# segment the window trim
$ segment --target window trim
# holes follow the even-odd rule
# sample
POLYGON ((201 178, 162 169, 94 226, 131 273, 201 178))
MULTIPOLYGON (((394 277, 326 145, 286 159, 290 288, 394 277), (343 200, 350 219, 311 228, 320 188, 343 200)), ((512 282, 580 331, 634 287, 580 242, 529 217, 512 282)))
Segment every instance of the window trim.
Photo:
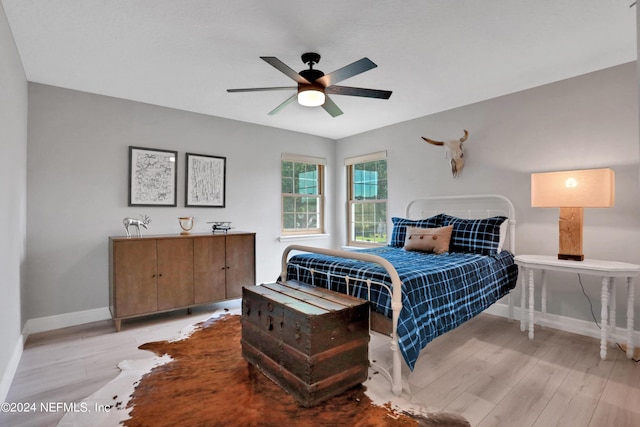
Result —
MULTIPOLYGON (((388 242, 380 243, 370 243, 353 240, 354 230, 352 229, 353 219, 352 215, 353 209, 353 205, 356 203, 364 203, 361 201, 354 200, 354 188, 353 175, 354 165, 359 164, 373 162, 383 160, 387 161, 387 152, 386 150, 358 156, 346 158, 344 163, 347 168, 347 246, 362 247, 377 247, 386 245, 388 242)), ((388 193, 386 198, 368 202, 372 204, 384 202, 388 208, 388 193)), ((387 231, 387 241, 389 236, 387 231)), ((388 173, 387 175, 387 182, 388 180, 388 173)))
POLYGON ((348 158, 345 158, 345 166, 350 166, 356 164, 362 163, 366 163, 381 160, 387 160, 387 151, 386 150, 367 154, 348 158))
POLYGON ((281 236, 284 238, 291 237, 316 236, 325 234, 325 193, 324 189, 325 183, 325 175, 326 159, 322 158, 295 154, 282 153, 280 165, 281 201, 281 236), (303 229, 289 230, 285 229, 284 218, 284 200, 285 196, 296 196, 313 198, 317 199, 319 205, 318 214, 318 228, 311 229, 307 228, 303 229), (283 193, 282 188, 282 162, 304 163, 317 166, 318 170, 317 184, 318 186, 318 194, 283 193))

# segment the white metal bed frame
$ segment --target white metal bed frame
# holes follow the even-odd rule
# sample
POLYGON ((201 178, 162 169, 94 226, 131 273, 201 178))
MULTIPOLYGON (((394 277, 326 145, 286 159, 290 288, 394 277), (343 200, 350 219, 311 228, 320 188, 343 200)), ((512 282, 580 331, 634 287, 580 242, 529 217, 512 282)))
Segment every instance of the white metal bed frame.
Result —
MULTIPOLYGON (((505 242, 504 248, 515 254, 515 209, 510 200, 503 196, 495 194, 483 194, 481 195, 446 196, 433 196, 414 200, 409 203, 406 209, 406 219, 422 219, 441 213, 468 219, 488 218, 494 216, 508 216, 508 238, 505 242)), ((282 258, 282 267, 281 280, 286 281, 287 275, 287 265, 290 253, 294 251, 314 253, 353 259, 375 263, 385 268, 391 279, 391 288, 383 283, 365 280, 370 293, 371 285, 381 286, 387 289, 392 298, 391 341, 392 365, 390 370, 378 364, 375 365, 380 371, 391 383, 392 392, 396 395, 400 395, 402 391, 401 360, 397 336, 397 327, 399 315, 402 308, 402 283, 396 270, 390 262, 379 256, 361 253, 357 251, 344 251, 297 245, 291 245, 285 249, 282 258)), ((351 282, 364 280, 345 276, 337 276, 345 279, 348 294, 351 282)), ((509 319, 513 319, 513 301, 510 293, 508 297, 509 311, 509 319)), ((315 273, 328 274, 311 270, 312 278, 315 273)))

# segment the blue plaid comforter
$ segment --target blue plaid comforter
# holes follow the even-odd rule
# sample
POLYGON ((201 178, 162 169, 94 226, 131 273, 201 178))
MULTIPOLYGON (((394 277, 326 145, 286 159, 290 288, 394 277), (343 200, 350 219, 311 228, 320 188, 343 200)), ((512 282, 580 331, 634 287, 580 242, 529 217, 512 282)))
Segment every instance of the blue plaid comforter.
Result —
MULTIPOLYGON (((491 256, 460 253, 450 253, 438 255, 407 251, 403 249, 388 246, 372 249, 367 249, 360 252, 381 256, 391 262, 396 269, 403 284, 402 301, 403 306, 399 318, 397 331, 400 351, 412 371, 420 352, 428 343, 440 335, 455 328, 484 310, 506 294, 515 287, 518 273, 511 253, 506 251, 491 256)), ((345 293, 346 287, 344 276, 367 279, 390 284, 390 278, 384 269, 376 264, 354 260, 317 254, 298 254, 289 259, 287 278, 345 293), (297 268, 297 265, 315 269, 313 278, 307 269, 297 268), (319 272, 329 272, 328 276, 319 272)), ((357 297, 370 300, 376 311, 391 318, 391 298, 387 291, 374 285, 369 298, 366 284, 358 281, 350 284, 349 293, 357 297)))

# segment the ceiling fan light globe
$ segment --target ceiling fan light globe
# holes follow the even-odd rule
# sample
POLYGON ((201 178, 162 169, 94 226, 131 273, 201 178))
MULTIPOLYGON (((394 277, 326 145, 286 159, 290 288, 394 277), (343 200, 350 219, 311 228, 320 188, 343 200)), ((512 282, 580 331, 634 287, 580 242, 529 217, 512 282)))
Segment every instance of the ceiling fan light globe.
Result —
POLYGON ((298 96, 298 104, 309 107, 314 107, 323 105, 325 101, 325 94, 321 91, 313 89, 303 90, 299 91, 298 96))

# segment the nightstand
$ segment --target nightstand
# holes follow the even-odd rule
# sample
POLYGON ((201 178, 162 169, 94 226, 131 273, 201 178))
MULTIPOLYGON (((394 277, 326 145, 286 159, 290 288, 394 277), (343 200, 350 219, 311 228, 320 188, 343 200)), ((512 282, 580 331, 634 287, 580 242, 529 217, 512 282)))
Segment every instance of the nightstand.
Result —
POLYGON ((545 270, 597 276, 602 278, 601 299, 601 332, 600 355, 602 359, 606 358, 608 340, 611 330, 615 329, 616 315, 616 288, 614 278, 619 277, 626 278, 627 290, 627 357, 632 358, 634 350, 633 339, 634 307, 634 289, 633 278, 640 275, 640 265, 619 262, 587 259, 583 261, 560 260, 553 256, 533 255, 517 255, 514 260, 520 269, 523 286, 521 301, 522 316, 521 321, 521 331, 525 330, 525 315, 526 279, 528 279, 529 300, 528 305, 528 320, 529 338, 534 339, 534 270, 541 270, 542 286, 541 307, 542 315, 546 315, 546 289, 545 270))

